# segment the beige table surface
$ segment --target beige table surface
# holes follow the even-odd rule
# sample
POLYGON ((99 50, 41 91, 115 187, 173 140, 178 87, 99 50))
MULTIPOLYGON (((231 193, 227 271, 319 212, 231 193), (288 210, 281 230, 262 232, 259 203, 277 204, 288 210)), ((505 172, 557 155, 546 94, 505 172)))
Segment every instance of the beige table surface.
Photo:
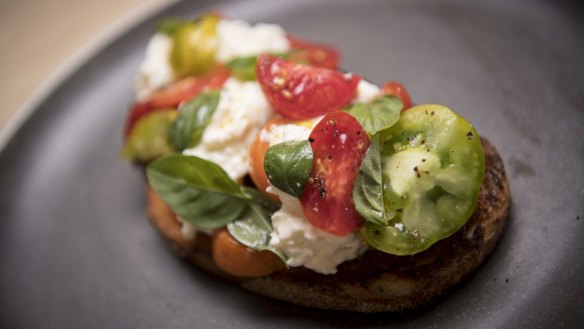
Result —
POLYGON ((136 21, 145 14, 151 13, 175 0, 110 0, 90 1, 68 0, 0 0, 0 43, 2 50, 0 57, 0 132, 6 132, 15 126, 26 117, 25 108, 30 108, 35 98, 39 99, 48 86, 63 78, 67 71, 71 71, 75 63, 91 55, 92 50, 107 42, 108 38, 132 21, 136 21))

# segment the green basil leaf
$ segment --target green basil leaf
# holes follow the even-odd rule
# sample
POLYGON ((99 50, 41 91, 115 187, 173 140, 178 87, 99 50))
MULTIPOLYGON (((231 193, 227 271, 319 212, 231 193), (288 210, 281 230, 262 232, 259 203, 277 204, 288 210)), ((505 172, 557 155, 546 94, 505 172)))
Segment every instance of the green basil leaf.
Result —
POLYGON ((220 93, 219 91, 211 91, 200 95, 182 107, 180 109, 171 134, 171 138, 175 148, 179 152, 187 148, 197 145, 200 141, 206 127, 209 123, 218 105, 220 93))
POLYGON ((361 164, 355 183, 353 190, 353 199, 357 212, 362 216, 365 221, 381 225, 387 225, 389 221, 386 215, 384 201, 382 175, 382 168, 380 150, 380 139, 379 134, 375 134, 372 139, 370 147, 361 164))
POLYGON ((226 64, 230 69, 233 76, 238 79, 242 81, 256 81, 256 68, 257 56, 249 56, 247 57, 240 57, 233 59, 226 64))
POLYGON ((249 202, 250 198, 225 172, 221 167, 214 163, 197 157, 174 154, 156 159, 147 166, 147 175, 150 185, 173 210, 182 218, 192 224, 204 228, 216 228, 221 227, 239 218, 244 211, 249 202))
POLYGON ((169 137, 172 127, 176 117, 176 111, 172 110, 165 110, 161 111, 154 111, 145 115, 139 119, 127 138, 122 149, 122 155, 127 158, 138 162, 145 163, 160 156, 172 153, 174 150, 169 137))
POLYGON ((227 229, 234 238, 243 244, 255 250, 268 250, 273 252, 285 261, 286 257, 280 252, 269 245, 270 239, 270 235, 272 231, 271 218, 274 212, 280 208, 280 204, 259 191, 255 189, 248 188, 244 188, 246 193, 253 199, 247 206, 240 219, 228 224, 227 229))
POLYGON ((345 109, 345 111, 355 117, 368 133, 371 136, 394 125, 399 120, 400 114, 403 104, 399 97, 386 95, 367 103, 357 103, 352 105, 345 109))
POLYGON ((165 34, 169 36, 173 36, 179 29, 187 23, 188 22, 183 20, 170 18, 160 21, 156 26, 156 31, 165 34))
POLYGON ((271 146, 267 151, 264 160, 264 165, 267 177, 272 185, 282 191, 298 198, 302 195, 306 181, 312 168, 313 157, 312 150, 308 141, 290 141, 271 146))

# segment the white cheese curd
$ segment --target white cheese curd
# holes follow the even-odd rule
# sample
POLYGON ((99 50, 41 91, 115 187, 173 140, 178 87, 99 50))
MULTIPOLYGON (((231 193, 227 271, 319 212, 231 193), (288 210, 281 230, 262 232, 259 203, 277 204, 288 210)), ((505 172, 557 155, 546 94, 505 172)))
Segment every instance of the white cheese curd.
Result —
MULTIPOLYGON (((305 218, 299 200, 292 196, 270 185, 266 191, 278 195, 282 203, 282 207, 272 217, 273 230, 271 234, 270 245, 283 253, 287 256, 287 265, 292 267, 303 266, 322 274, 331 274, 336 273, 338 265, 347 260, 355 258, 365 251, 366 247, 354 233, 341 237, 330 234, 312 226, 305 218)), ((322 118, 323 116, 302 122, 277 125, 273 125, 269 131, 264 129, 260 133, 260 139, 265 142, 269 142, 270 146, 287 141, 308 139, 311 131, 322 118)))
POLYGON ((134 82, 134 87, 137 99, 142 100, 150 96, 153 91, 162 87, 170 83, 174 78, 174 73, 169 61, 170 55, 172 48, 172 39, 164 34, 156 32, 150 40, 146 50, 144 58, 140 65, 139 69, 134 82))
POLYGON ((196 237, 198 231, 196 227, 185 220, 177 216, 177 220, 181 223, 181 234, 182 238, 186 241, 194 241, 196 237))
POLYGON ((232 59, 239 57, 258 55, 264 52, 280 53, 288 51, 290 48, 289 43, 286 37, 286 32, 278 25, 261 23, 253 26, 244 21, 236 20, 221 20, 218 24, 217 29, 218 47, 216 55, 219 62, 227 62, 232 59))
POLYGON ((357 94, 352 103, 365 103, 369 102, 375 98, 380 95, 381 90, 378 86, 367 81, 362 79, 357 86, 357 94))
POLYGON ((233 180, 240 181, 249 172, 249 147, 259 127, 263 126, 268 119, 273 115, 273 111, 269 105, 259 85, 255 82, 241 82, 234 78, 229 78, 221 90, 219 102, 217 108, 204 132, 200 143, 192 148, 183 150, 183 154, 197 156, 220 165, 233 180))
POLYGON ((287 256, 287 265, 292 267, 303 266, 319 273, 326 274, 333 274, 337 272, 337 266, 343 262, 355 258, 364 253, 367 248, 355 234, 351 234, 341 237, 330 234, 314 227, 305 219, 299 200, 294 197, 283 192, 270 185, 268 192, 278 195, 282 203, 282 207, 272 217, 272 224, 274 229, 271 235, 270 245, 283 253, 287 256))
POLYGON ((300 122, 272 125, 269 130, 263 128, 260 132, 260 140, 263 142, 268 142, 270 146, 289 141, 308 140, 311 131, 322 118, 321 116, 315 118, 300 122))

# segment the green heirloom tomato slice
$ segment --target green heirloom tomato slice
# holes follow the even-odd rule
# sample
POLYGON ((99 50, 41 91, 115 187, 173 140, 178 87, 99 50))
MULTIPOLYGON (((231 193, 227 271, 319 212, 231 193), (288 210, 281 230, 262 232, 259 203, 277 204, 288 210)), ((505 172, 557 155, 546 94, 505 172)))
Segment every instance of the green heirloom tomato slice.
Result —
POLYGON ((439 105, 421 105, 404 112, 396 124, 382 133, 383 148, 381 153, 384 208, 389 219, 387 225, 381 225, 370 222, 363 226, 361 234, 370 245, 385 252, 398 255, 408 255, 423 251, 437 241, 450 236, 464 225, 474 210, 484 173, 484 156, 479 136, 470 123, 446 107, 439 105))
POLYGON ((171 143, 169 136, 177 114, 175 110, 161 110, 151 112, 144 115, 138 120, 125 141, 122 152, 125 157, 135 161, 144 163, 160 156, 172 153, 174 149, 171 143))
POLYGON ((221 17, 214 15, 207 15, 190 22, 186 23, 178 28, 173 36, 173 46, 171 52, 170 61, 173 69, 177 76, 181 77, 193 75, 200 75, 208 72, 215 66, 215 57, 217 46, 216 28, 221 17))

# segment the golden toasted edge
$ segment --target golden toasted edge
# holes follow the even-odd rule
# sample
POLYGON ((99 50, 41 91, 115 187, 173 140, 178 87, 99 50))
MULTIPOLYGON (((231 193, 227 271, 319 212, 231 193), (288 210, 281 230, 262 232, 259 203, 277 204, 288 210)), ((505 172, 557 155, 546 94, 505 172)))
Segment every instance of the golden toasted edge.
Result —
POLYGON ((361 258, 341 264, 336 275, 324 275, 302 268, 292 268, 265 277, 250 279, 236 278, 224 272, 215 265, 210 254, 210 236, 199 232, 195 241, 185 241, 180 234, 181 224, 171 209, 147 186, 149 214, 153 224, 169 241, 179 255, 187 258, 199 267, 238 282, 244 288, 262 295, 306 306, 325 309, 354 311, 370 313, 403 311, 422 307, 434 301, 470 276, 493 250, 503 231, 511 202, 510 188, 502 159, 493 145, 482 137, 482 144, 485 155, 485 175, 479 194, 476 210, 464 227, 450 237, 440 241, 424 252, 411 256, 395 256, 376 251, 368 251, 361 258))

